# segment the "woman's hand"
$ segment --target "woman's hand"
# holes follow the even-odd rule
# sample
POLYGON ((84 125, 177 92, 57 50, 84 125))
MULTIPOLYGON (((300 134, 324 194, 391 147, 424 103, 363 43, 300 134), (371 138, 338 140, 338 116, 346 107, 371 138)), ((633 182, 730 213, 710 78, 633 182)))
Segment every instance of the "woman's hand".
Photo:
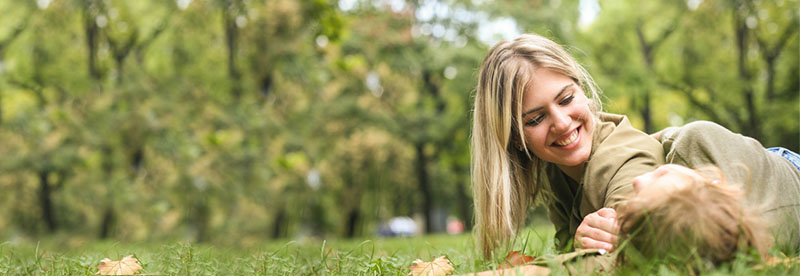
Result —
POLYGON ((616 211, 611 208, 603 208, 586 216, 576 230, 574 244, 576 248, 593 249, 604 249, 610 252, 614 250, 617 241, 618 229, 616 218, 616 211))

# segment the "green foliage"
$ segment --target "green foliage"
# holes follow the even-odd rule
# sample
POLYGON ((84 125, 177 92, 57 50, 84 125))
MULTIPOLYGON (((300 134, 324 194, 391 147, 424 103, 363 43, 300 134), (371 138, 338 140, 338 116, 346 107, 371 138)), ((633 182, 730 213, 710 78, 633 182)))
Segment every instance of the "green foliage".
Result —
POLYGON ((601 11, 596 20, 585 32, 584 37, 590 69, 610 99, 609 110, 627 114, 649 131, 655 131, 664 127, 701 119, 715 121, 734 131, 759 139, 766 146, 784 146, 795 150, 800 148, 798 137, 800 129, 796 119, 800 114, 797 82, 798 54, 798 17, 791 7, 797 7, 797 1, 752 2, 748 1, 709 1, 696 1, 697 6, 678 1, 659 2, 625 1, 600 1, 601 11))
MULTIPOLYGON (((798 151, 798 45, 796 0, 748 2, 703 1, 694 9, 683 2, 600 1, 601 11, 592 25, 578 26, 579 1, 356 1, 344 10, 344 2, 328 0, 213 0, 169 1, 74 0, 68 1, 0 1, 0 104, 0 222, 0 239, 35 238, 49 235, 134 241, 166 238, 247 245, 263 240, 311 236, 319 238, 372 235, 383 221, 398 215, 419 217, 433 231, 435 209, 470 224, 472 213, 469 178, 471 107, 477 69, 489 46, 478 38, 481 25, 499 18, 513 19, 520 32, 538 32, 561 42, 587 66, 607 95, 606 110, 629 115, 638 126, 652 130, 696 119, 712 119, 736 131, 757 137, 767 146, 782 145, 798 151)), ((391 270, 394 260, 370 259, 373 271, 391 270)))

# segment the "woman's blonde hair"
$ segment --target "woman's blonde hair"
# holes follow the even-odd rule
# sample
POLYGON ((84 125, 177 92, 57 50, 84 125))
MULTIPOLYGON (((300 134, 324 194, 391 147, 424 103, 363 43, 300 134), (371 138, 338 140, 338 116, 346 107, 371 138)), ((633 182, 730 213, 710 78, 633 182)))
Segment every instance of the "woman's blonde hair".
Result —
POLYGON ((734 259, 738 251, 754 249, 762 258, 771 244, 771 240, 765 223, 753 208, 745 208, 741 203, 744 193, 741 189, 729 184, 720 170, 715 167, 705 167, 695 170, 704 177, 689 183, 683 183, 674 190, 652 196, 638 196, 630 199, 618 212, 620 228, 620 244, 628 242, 621 249, 626 252, 620 260, 624 262, 631 257, 632 252, 648 261, 657 258, 663 261, 681 264, 691 264, 696 269, 708 264, 715 266, 734 259))
POLYGON ((481 66, 474 105, 471 153, 472 153, 471 170, 475 211, 476 238, 479 243, 485 257, 490 257, 493 250, 507 241, 524 221, 528 205, 533 203, 545 188, 544 162, 528 152, 522 130, 522 98, 527 87, 532 84, 536 68, 546 68, 569 77, 582 87, 588 98, 592 100, 592 112, 601 109, 600 92, 592 78, 580 64, 558 44, 539 35, 525 34, 513 40, 498 42, 488 53, 481 66))

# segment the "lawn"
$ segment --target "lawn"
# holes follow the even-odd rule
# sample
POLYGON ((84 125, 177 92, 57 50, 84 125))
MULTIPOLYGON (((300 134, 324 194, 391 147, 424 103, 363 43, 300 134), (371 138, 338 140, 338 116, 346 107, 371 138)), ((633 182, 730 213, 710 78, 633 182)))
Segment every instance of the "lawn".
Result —
POLYGON ((438 256, 444 255, 451 259, 457 272, 467 272, 473 269, 481 269, 485 266, 475 255, 471 237, 467 234, 457 235, 435 235, 407 238, 379 238, 359 240, 338 240, 332 241, 308 239, 300 241, 282 241, 271 242, 251 248, 227 247, 203 244, 194 244, 181 242, 164 244, 142 243, 91 242, 81 246, 73 247, 57 240, 45 240, 35 244, 31 243, 12 244, 6 241, 0 247, 0 275, 36 275, 95 274, 100 260, 107 257, 116 260, 131 254, 138 258, 143 267, 142 273, 177 275, 214 275, 229 274, 252 275, 307 275, 311 274, 372 275, 405 275, 415 259, 431 260, 438 256))
MULTIPOLYGON (((187 242, 151 243, 85 242, 61 238, 55 238, 32 242, 3 242, 0 246, 0 275, 93 275, 98 271, 97 266, 104 257, 118 260, 122 257, 133 254, 143 266, 141 273, 155 275, 161 274, 166 275, 406 275, 415 259, 430 261, 439 256, 447 256, 454 268, 454 275, 496 268, 501 260, 485 261, 478 257, 472 238, 469 234, 453 235, 442 234, 405 238, 380 238, 353 240, 328 240, 306 239, 291 241, 273 241, 249 247, 185 243, 187 242)), ((513 250, 524 250, 527 255, 535 256, 552 253, 552 226, 545 225, 526 229, 513 250)), ((760 269, 756 266, 738 261, 709 273, 720 275, 734 274, 791 275, 800 275, 800 264, 782 265, 760 269)), ((677 275, 670 267, 654 265, 645 269, 650 273, 665 275, 677 275)), ((637 274, 643 271, 627 269, 620 272, 623 274, 637 274)))

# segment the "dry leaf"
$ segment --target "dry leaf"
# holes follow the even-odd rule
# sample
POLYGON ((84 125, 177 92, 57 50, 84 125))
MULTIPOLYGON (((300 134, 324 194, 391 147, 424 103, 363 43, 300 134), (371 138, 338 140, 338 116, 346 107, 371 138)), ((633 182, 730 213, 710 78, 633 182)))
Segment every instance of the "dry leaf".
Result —
POLYGON ((418 276, 441 276, 448 275, 454 268, 449 264, 449 260, 442 255, 431 262, 424 262, 418 259, 413 262, 415 263, 408 268, 412 271, 407 275, 418 276))
MULTIPOLYGON (((461 275, 463 276, 516 276, 520 275, 529 276, 544 276, 551 275, 551 268, 536 265, 532 265, 528 265, 516 266, 517 267, 503 269, 483 271, 481 272, 474 272, 461 275)), ((584 275, 582 274, 576 274, 579 275, 584 275)))
POLYGON ((534 258, 523 254, 519 251, 510 251, 507 255, 505 259, 505 263, 502 264, 498 267, 501 269, 517 266, 525 264, 530 262, 534 260, 534 258))
POLYGON ((511 251, 506 257, 506 262, 515 266, 511 268, 505 264, 501 264, 497 270, 491 270, 466 274, 470 276, 497 276, 514 275, 537 276, 550 275, 552 271, 548 266, 556 266, 565 268, 569 275, 584 275, 595 274, 599 272, 610 271, 613 264, 614 258, 613 254, 609 254, 601 255, 601 250, 595 249, 579 249, 574 252, 556 255, 544 255, 535 258, 521 254, 517 251, 511 251))
POLYGON ((800 264, 800 258, 795 257, 795 258, 785 256, 769 256, 765 259, 763 264, 759 264, 753 267, 755 268, 753 269, 760 270, 770 267, 784 266, 791 267, 795 266, 800 264))
POLYGON ((118 261, 113 261, 107 258, 101 259, 101 264, 96 267, 100 270, 95 274, 104 275, 129 275, 138 274, 138 271, 143 268, 138 264, 138 260, 131 255, 129 255, 118 261))
POLYGON ((767 258, 764 263, 770 266, 787 265, 793 265, 800 264, 800 258, 794 257, 796 258, 789 257, 783 256, 785 257, 773 257, 767 258))

